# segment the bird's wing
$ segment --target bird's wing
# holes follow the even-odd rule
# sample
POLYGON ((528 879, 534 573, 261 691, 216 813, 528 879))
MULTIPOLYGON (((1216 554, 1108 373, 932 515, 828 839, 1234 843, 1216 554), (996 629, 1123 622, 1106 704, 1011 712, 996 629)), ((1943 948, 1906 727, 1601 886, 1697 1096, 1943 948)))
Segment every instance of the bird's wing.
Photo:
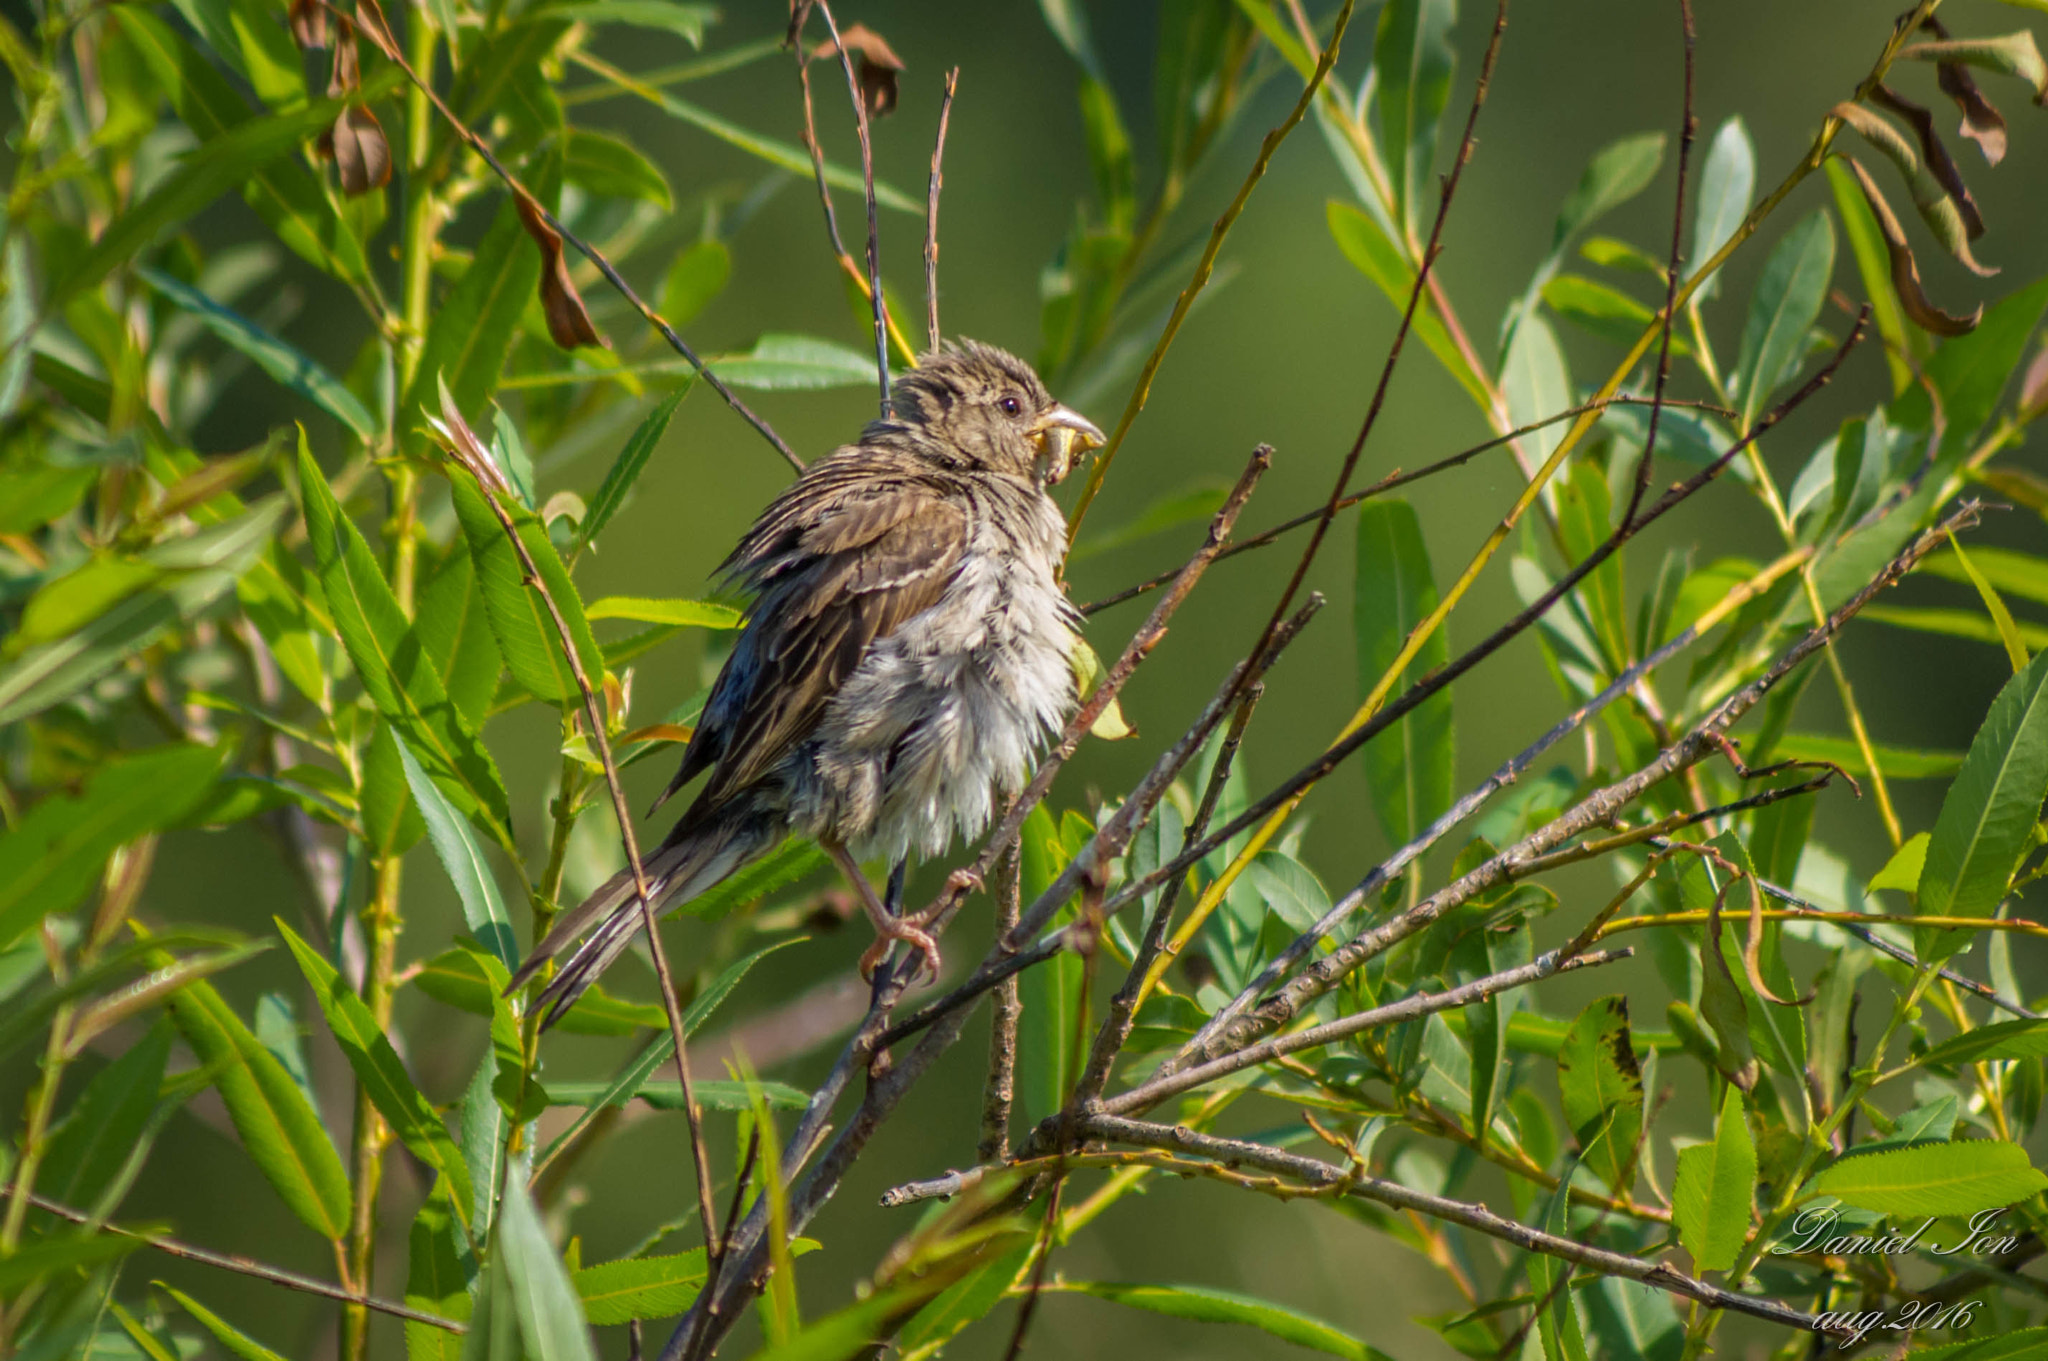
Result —
POLYGON ((758 780, 811 730, 870 645, 935 603, 956 572, 968 535, 968 517, 958 505, 925 487, 896 484, 873 495, 832 496, 803 513, 764 520, 736 555, 744 572, 765 586, 743 638, 721 673, 669 794, 708 767, 713 774, 693 809, 709 809, 758 780))

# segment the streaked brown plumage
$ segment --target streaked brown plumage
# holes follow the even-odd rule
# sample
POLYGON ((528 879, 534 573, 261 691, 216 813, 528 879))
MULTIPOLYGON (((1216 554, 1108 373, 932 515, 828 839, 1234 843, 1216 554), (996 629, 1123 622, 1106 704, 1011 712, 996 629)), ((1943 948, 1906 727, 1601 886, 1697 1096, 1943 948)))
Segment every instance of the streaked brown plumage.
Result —
MULTIPOLYGON (((719 570, 755 598, 746 624, 716 683, 665 799, 703 772, 709 779, 668 836, 644 863, 658 909, 695 897, 794 833, 815 838, 858 889, 880 937, 862 964, 870 969, 893 939, 907 941, 937 967, 937 947, 916 922, 892 917, 856 865, 863 858, 933 857, 987 825, 998 791, 1013 792, 1076 702, 1071 655, 1078 620, 1058 581, 1066 524, 1045 490, 1103 437, 1093 425, 1055 402, 1027 363, 995 348, 964 340, 932 355, 893 386, 890 418, 870 423, 860 441, 816 462, 762 514, 719 570)), ((516 987, 579 935, 591 932, 541 997, 555 1019, 629 943, 640 919, 630 872, 621 872, 558 922, 513 979, 516 987)))

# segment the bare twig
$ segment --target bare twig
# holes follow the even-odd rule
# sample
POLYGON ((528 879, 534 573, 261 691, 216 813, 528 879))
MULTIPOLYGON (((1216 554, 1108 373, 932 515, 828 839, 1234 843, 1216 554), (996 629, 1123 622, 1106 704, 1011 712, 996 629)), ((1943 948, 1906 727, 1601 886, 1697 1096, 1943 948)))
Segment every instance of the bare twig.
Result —
POLYGON ((483 138, 467 126, 409 63, 392 34, 377 0, 358 0, 356 13, 351 17, 323 0, 325 7, 340 18, 352 18, 385 56, 399 66, 413 85, 422 91, 458 136, 476 152, 515 196, 525 201, 546 225, 585 256, 626 300, 739 416, 760 433, 793 468, 801 472, 806 464, 762 417, 749 408, 650 305, 627 283, 605 255, 561 223, 499 160, 483 138))
POLYGON ((524 583, 544 603, 581 696, 584 718, 604 771, 611 802, 634 881, 637 899, 675 1051, 674 1058, 691 1144, 699 1206, 709 1261, 721 1255, 711 1198, 711 1175, 703 1136, 701 1110, 694 1097, 682 1011, 657 925, 656 911, 638 847, 631 810, 625 798, 608 737, 603 709, 586 671, 573 633, 497 492, 495 469, 458 410, 444 403, 444 412, 455 440, 454 457, 473 478, 521 562, 524 583))
POLYGON ((33 1193, 27 1199, 36 1208, 78 1225, 96 1224, 101 1232, 133 1239, 157 1251, 189 1261, 235 1273, 292 1290, 334 1300, 458 1334, 468 1331, 465 1324, 373 1296, 352 1292, 342 1287, 241 1256, 217 1252, 166 1236, 139 1232, 96 1220, 91 1215, 33 1193))
POLYGON ((851 57, 837 27, 828 0, 815 0, 816 8, 824 18, 843 72, 854 113, 861 157, 866 214, 866 260, 873 321, 881 415, 886 419, 890 412, 889 394, 888 329, 880 272, 877 207, 869 113, 851 57))
POLYGON ((937 267, 939 254, 938 223, 941 190, 943 186, 943 161, 951 110, 959 79, 959 69, 956 65, 946 78, 929 174, 924 257, 928 347, 936 352, 941 340, 939 313, 937 267))
MULTIPOLYGON (((1019 1024, 1022 1008, 1020 984, 1011 976, 995 987, 992 1008, 988 1074, 985 1083, 977 1157, 983 1162, 1005 1161, 1009 1156, 1009 1131, 1013 1100, 1019 1024)), ((999 940, 1016 924, 1020 905, 1022 857, 1014 844, 1001 871, 1002 882, 996 897, 995 931, 999 940)))
POLYGON ((1234 197, 1216 221, 1188 284, 1182 290, 1160 335, 1141 370, 1126 405, 1104 449, 1100 452, 1069 520, 1069 540, 1071 544, 1134 420, 1145 404, 1153 381, 1188 312, 1208 283, 1223 244, 1281 145, 1305 116, 1337 60, 1339 47, 1351 18, 1356 0, 1345 0, 1337 14, 1331 38, 1294 107, 1281 123, 1268 132, 1252 165, 1234 197))
POLYGON ((1197 1154, 1230 1169, 1246 1164, 1305 1184, 1324 1194, 1347 1195, 1462 1226, 1526 1250, 1551 1255, 1604 1274, 1632 1280, 1721 1309, 1738 1312, 1790 1327, 1819 1332, 1821 1320, 1766 1299, 1745 1295, 1689 1277, 1663 1262, 1590 1246, 1533 1229, 1500 1216, 1484 1206, 1431 1195, 1350 1168, 1340 1169, 1320 1160, 1289 1154, 1254 1142, 1199 1133, 1184 1126, 1171 1126, 1100 1114, 1085 1121, 1084 1130, 1091 1136, 1142 1146, 1197 1154))

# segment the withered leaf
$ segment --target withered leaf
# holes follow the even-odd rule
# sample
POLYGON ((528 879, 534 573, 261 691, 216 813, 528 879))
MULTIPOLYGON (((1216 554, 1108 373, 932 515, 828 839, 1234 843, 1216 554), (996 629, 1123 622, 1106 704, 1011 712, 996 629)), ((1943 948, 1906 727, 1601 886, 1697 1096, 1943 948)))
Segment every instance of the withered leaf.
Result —
POLYGON ((2044 345, 2027 369, 2021 385, 2019 408, 2022 419, 2032 419, 2048 411, 2048 345, 2044 345))
POLYGON ((2031 31, 2021 30, 2001 37, 1936 41, 1911 44, 1902 50, 1900 57, 1942 63, 1961 63, 1980 67, 2024 80, 2034 88, 2035 104, 2048 103, 2048 60, 2044 60, 2031 31))
POLYGON ((1957 206, 1967 238, 1975 241, 1985 230, 1983 219, 1951 155, 1939 137, 1928 109, 1900 95, 1885 85, 1879 84, 1872 94, 1877 102, 1906 121, 1915 131, 1927 169, 1957 206))
POLYGON ((344 110, 324 140, 324 146, 335 162, 341 187, 345 195, 356 197, 389 184, 392 171, 391 156, 387 138, 374 114, 365 106, 355 105, 344 110))
POLYGON ((1851 169, 1879 227, 1887 249, 1891 279, 1905 313, 1913 322, 1932 334, 1948 337, 1963 335, 1975 329, 1984 312, 1981 304, 1967 317, 1952 316, 1933 306, 1924 293, 1913 256, 1897 217, 1866 170, 1852 157, 1843 154, 1842 159, 1851 169))
POLYGON ((1892 160, 1906 180, 1916 208, 1937 239, 1951 255, 1980 277, 1995 275, 1999 270, 1978 263, 1969 248, 1969 237, 1960 208, 1939 180, 1927 168, 1916 151, 1893 124, 1870 108, 1847 102, 1836 105, 1831 113, 1856 129, 1866 142, 1892 160))
POLYGON ((574 284, 564 255, 562 238, 545 220, 537 203, 520 193, 515 193, 515 205, 522 224, 541 252, 543 261, 539 291, 550 338, 562 349, 572 349, 582 346, 605 346, 606 342, 598 333, 574 284))
POLYGON ((289 26, 295 42, 301 50, 318 50, 328 47, 327 11, 320 0, 292 0, 289 11, 289 26))
POLYGON ((331 97, 344 96, 357 90, 360 85, 359 57, 355 39, 355 28, 347 19, 339 20, 337 38, 334 44, 327 94, 331 97))
POLYGON ((1961 134, 1978 143, 1988 164, 1996 166, 2003 158, 2007 148, 2006 122, 2002 115, 1981 92, 1967 68, 1958 63, 1944 62, 1938 66, 1938 86, 1954 100, 1962 114, 1961 134))
POLYGON ((814 46, 810 54, 811 59, 837 57, 842 43, 846 51, 857 56, 856 75, 863 102, 870 117, 878 118, 892 112, 899 100, 899 74, 905 67, 887 42, 864 24, 857 23, 841 32, 839 44, 827 39, 814 46))

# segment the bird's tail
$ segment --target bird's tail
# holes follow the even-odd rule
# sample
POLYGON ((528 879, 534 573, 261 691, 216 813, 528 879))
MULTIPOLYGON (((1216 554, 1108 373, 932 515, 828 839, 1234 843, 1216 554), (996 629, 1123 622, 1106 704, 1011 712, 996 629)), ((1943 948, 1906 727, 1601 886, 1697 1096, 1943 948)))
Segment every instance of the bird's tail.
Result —
MULTIPOLYGON (((582 903, 561 916, 513 976, 506 992, 514 992, 580 935, 590 932, 540 994, 536 1004, 544 1009, 543 1029, 554 1025, 628 946, 643 922, 630 866, 611 877, 582 903)), ((656 913, 698 896, 770 849, 782 838, 780 820, 753 810, 731 809, 691 828, 681 823, 667 841, 642 863, 656 913)))

